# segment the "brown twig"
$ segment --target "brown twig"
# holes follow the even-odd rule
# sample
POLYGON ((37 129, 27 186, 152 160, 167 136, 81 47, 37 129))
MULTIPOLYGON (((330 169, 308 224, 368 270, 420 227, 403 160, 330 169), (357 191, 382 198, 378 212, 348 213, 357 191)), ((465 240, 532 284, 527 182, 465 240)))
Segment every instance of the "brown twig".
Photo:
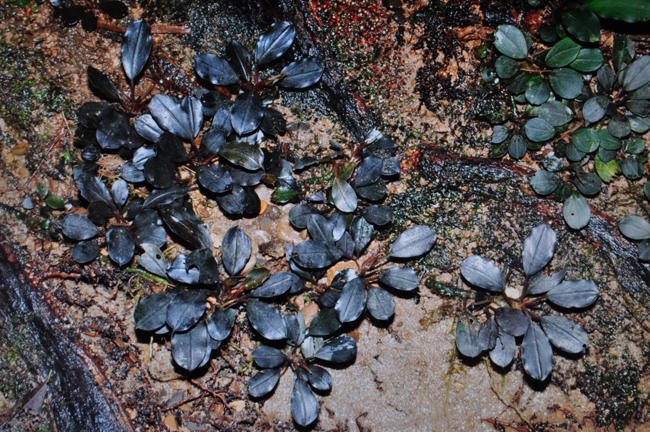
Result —
POLYGON ((44 280, 52 278, 67 279, 78 279, 83 276, 79 273, 69 273, 57 271, 48 271, 41 276, 37 281, 36 285, 40 285, 44 280))
POLYGON ((210 394, 206 392, 204 392, 200 394, 180 401, 168 407, 160 408, 159 407, 159 412, 164 412, 172 410, 181 406, 185 404, 202 398, 210 394))

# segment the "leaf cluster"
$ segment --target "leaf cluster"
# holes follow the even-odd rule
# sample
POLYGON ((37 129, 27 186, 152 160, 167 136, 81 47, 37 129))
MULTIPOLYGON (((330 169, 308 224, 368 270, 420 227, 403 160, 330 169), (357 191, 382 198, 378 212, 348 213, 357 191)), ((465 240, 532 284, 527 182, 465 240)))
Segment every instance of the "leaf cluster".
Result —
POLYGON ((585 198, 600 194, 604 183, 609 183, 621 173, 630 181, 641 179, 648 159, 645 139, 641 135, 650 129, 650 55, 635 56, 635 44, 626 36, 616 35, 610 63, 606 61, 600 46, 600 22, 598 16, 586 9, 575 9, 564 12, 555 26, 541 27, 538 41, 511 25, 500 25, 495 35, 495 46, 501 54, 494 62, 496 76, 512 95, 513 102, 521 108, 517 118, 493 127, 491 155, 499 158, 507 153, 514 159, 522 159, 528 151, 544 149, 543 168, 531 178, 531 186, 539 195, 550 195, 564 203, 563 216, 572 229, 581 229, 588 224, 592 212, 585 198))
POLYGON ((517 341, 521 341, 521 358, 525 373, 536 381, 545 381, 553 370, 553 347, 569 354, 583 353, 589 345, 588 334, 577 322, 560 315, 547 315, 541 305, 546 302, 564 311, 583 310, 591 306, 599 297, 599 289, 594 282, 586 280, 565 280, 566 268, 549 275, 544 274, 543 270, 553 258, 557 240, 555 232, 546 224, 539 224, 524 241, 522 256, 523 270, 526 280, 526 284, 520 296, 512 298, 505 294, 506 277, 503 271, 493 262, 481 256, 473 255, 463 261, 460 270, 465 281, 485 295, 487 299, 475 304, 477 311, 482 310, 486 319, 481 324, 475 315, 467 313, 460 317, 456 325, 456 345, 461 355, 474 359, 487 350, 492 363, 501 368, 508 368, 515 356, 517 341))

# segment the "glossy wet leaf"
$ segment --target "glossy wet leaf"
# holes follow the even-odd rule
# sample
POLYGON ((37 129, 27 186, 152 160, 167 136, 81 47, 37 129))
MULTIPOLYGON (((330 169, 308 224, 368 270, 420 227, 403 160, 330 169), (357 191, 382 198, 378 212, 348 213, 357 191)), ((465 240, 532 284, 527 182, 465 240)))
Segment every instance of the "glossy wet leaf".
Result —
POLYGON ((197 172, 197 179, 200 185, 204 187, 210 192, 219 194, 227 192, 231 190, 233 181, 231 174, 220 165, 212 164, 200 166, 197 172))
POLYGON ((589 205, 583 196, 574 193, 564 201, 563 212, 563 216, 568 225, 573 229, 579 230, 586 226, 589 222, 591 215, 591 211, 589 205))
POLYGON ((199 322, 196 326, 189 331, 185 332, 174 332, 171 339, 172 355, 174 360, 179 366, 188 371, 194 370, 206 363, 206 359, 210 356, 212 349, 206 326, 204 322, 199 322))
POLYGON ((549 82, 553 91, 559 96, 565 99, 574 99, 581 93, 583 85, 583 80, 580 74, 574 70, 566 68, 560 68, 562 69, 557 69, 552 72, 549 77, 549 82))
POLYGON ((618 115, 613 116, 608 123, 607 129, 611 135, 617 138, 623 138, 630 134, 631 130, 631 126, 629 120, 625 117, 618 115))
POLYGON ((278 111, 270 107, 263 107, 263 117, 260 126, 261 131, 266 135, 274 137, 278 135, 284 135, 287 130, 287 126, 286 121, 283 115, 278 111))
POLYGON ((227 339, 231 332, 235 322, 236 316, 236 311, 233 309, 216 309, 212 314, 208 322, 208 333, 213 339, 221 341, 227 339))
POLYGON ((400 291, 409 292, 417 289, 419 285, 420 281, 418 274, 414 269, 408 268, 394 267, 396 268, 391 268, 384 271, 379 275, 379 281, 384 285, 400 291))
POLYGON ((225 59, 214 54, 202 54, 196 57, 196 61, 195 68, 198 75, 202 78, 217 86, 230 86, 239 82, 238 74, 234 71, 229 62, 225 59))
POLYGON ((156 94, 150 102, 149 109, 151 114, 159 125, 164 129, 169 132, 187 140, 194 139, 194 131, 192 128, 192 122, 178 100, 172 96, 160 94, 156 94))
POLYGON ((128 116, 114 110, 110 110, 104 115, 99 124, 96 133, 96 140, 100 147, 105 150, 116 150, 122 147, 130 149, 134 149, 138 147, 142 144, 142 140, 132 127, 129 122, 128 116))
POLYGON ((597 195, 600 191, 602 186, 602 182, 600 178, 597 174, 579 171, 576 175, 574 179, 574 183, 577 189, 585 196, 593 196, 597 195))
POLYGON ((262 345, 253 351, 253 359, 258 366, 262 368, 273 368, 280 367, 287 359, 283 352, 279 349, 265 345, 262 345))
POLYGON ((264 114, 262 104, 262 100, 258 94, 254 92, 246 92, 236 98, 231 110, 231 123, 234 130, 238 135, 247 135, 255 131, 259 126, 264 114))
POLYGON ((367 207, 362 210, 363 217, 369 222, 374 225, 378 227, 386 226, 392 222, 393 215, 390 207, 385 205, 372 205, 367 207))
POLYGON ((315 59, 311 58, 307 58, 297 62, 293 62, 286 66, 281 70, 281 74, 285 76, 278 83, 282 88, 299 89, 305 89, 317 83, 320 79, 323 73, 323 69, 315 59))
POLYGON ((384 182, 385 181, 381 180, 371 185, 360 187, 356 187, 355 190, 358 196, 368 201, 373 202, 379 202, 383 200, 387 194, 387 190, 384 182))
POLYGON ((519 160, 524 157, 528 148, 527 142, 522 135, 516 133, 509 142, 508 147, 508 152, 511 158, 519 160))
POLYGON ((528 50, 528 46, 524 34, 517 28, 511 25, 499 25, 495 34, 495 47, 503 54, 514 59, 523 59, 527 56, 528 50))
MULTIPOLYGON (((167 311, 166 324, 175 332, 182 332, 188 330, 198 322, 203 316, 205 312, 207 295, 203 290, 184 290, 177 294, 169 305, 167 311)), ((207 327, 206 329, 206 337, 207 335, 207 327)))
POLYGON ((570 38, 566 37, 555 44, 546 54, 545 61, 548 66, 552 68, 561 68, 568 65, 577 57, 581 47, 570 38))
POLYGON ((251 255, 252 251, 251 241, 247 234, 240 228, 236 226, 230 228, 225 234, 222 243, 222 259, 224 267, 229 274, 234 275, 238 274, 243 270, 251 255))
POLYGON ((315 389, 322 392, 326 392, 331 390, 332 382, 332 378, 330 374, 326 369, 316 365, 310 365, 308 369, 307 376, 309 384, 315 389))
POLYGON ((338 318, 337 312, 333 307, 335 305, 331 305, 332 307, 325 307, 320 310, 313 319, 308 330, 310 336, 321 336, 326 337, 336 332, 341 328, 342 324, 338 318))
POLYGON ((191 209, 185 208, 174 208, 169 210, 161 210, 160 213, 163 220, 169 231, 177 236, 183 241, 194 248, 206 248, 211 249, 212 245, 210 234, 205 224, 200 217, 195 214, 191 209))
POLYGON ((292 258, 298 265, 307 269, 320 269, 328 267, 338 260, 337 256, 333 254, 331 250, 325 244, 311 240, 304 241, 295 247, 292 258))
POLYGON ((305 427, 315 422, 318 417, 319 409, 319 404, 313 392, 306 381, 296 376, 292 393, 291 402, 291 411, 294 421, 299 425, 305 427))
POLYGON ((251 296, 263 298, 271 298, 283 295, 289 291, 294 281, 294 275, 287 272, 279 272, 272 275, 258 288, 251 291, 251 296))
POLYGON ((525 97, 528 102, 533 105, 540 105, 546 102, 550 95, 550 89, 546 81, 539 77, 535 78, 528 81, 526 90, 525 91, 525 97))
POLYGON ((361 255, 372 239, 374 228, 363 216, 355 216, 350 227, 350 233, 354 242, 354 253, 357 255, 361 255))
POLYGON ((566 275, 566 269, 563 269, 560 271, 552 274, 548 276, 540 272, 532 277, 529 282, 526 293, 530 295, 536 295, 543 294, 560 284, 566 275))
POLYGON ((323 216, 319 214, 311 214, 308 219, 307 227, 310 237, 315 241, 326 244, 333 244, 334 242, 332 231, 332 228, 328 220, 323 216))
POLYGON ((597 122, 604 117, 609 101, 607 97, 603 96, 594 96, 586 101, 583 107, 583 115, 584 119, 588 122, 593 123, 597 122))
POLYGON ((501 330, 516 337, 524 335, 528 328, 531 321, 528 315, 521 310, 507 307, 502 307, 497 310, 495 314, 495 320, 501 330))
POLYGON ((626 69, 623 76, 622 85, 626 91, 631 92, 649 83, 650 83, 650 55, 643 55, 630 64, 626 69))
POLYGON ((437 238, 437 235, 431 227, 423 225, 417 225, 408 229, 401 234, 393 244, 390 250, 390 256, 394 258, 411 258, 423 255, 430 251, 437 238))
POLYGON ((603 56, 599 48, 595 48, 591 49, 587 48, 582 48, 579 52, 576 58, 571 62, 570 67, 580 72, 587 73, 595 71, 599 69, 603 63, 603 56))
POLYGON ((637 180, 641 178, 643 174, 643 168, 639 160, 636 156, 632 155, 633 156, 628 156, 620 163, 621 171, 626 178, 630 180, 637 180))
POLYGON ((209 248, 204 248, 200 249, 196 249, 189 254, 187 258, 187 266, 191 268, 199 268, 199 283, 209 285, 219 285, 221 281, 219 274, 219 267, 217 261, 209 248))
POLYGON ((623 219, 620 223, 619 227, 622 234, 628 238, 635 240, 645 240, 650 239, 650 223, 645 218, 635 215, 630 215, 623 219))
POLYGON ((170 303, 174 299, 174 294, 165 291, 161 291, 150 295, 142 299, 137 305, 134 311, 134 317, 136 328, 145 331, 154 331, 164 326, 166 322, 167 310, 170 303))
POLYGON ((539 194, 544 196, 553 193, 557 189, 561 182, 561 180, 558 174, 544 170, 538 170, 535 174, 531 179, 531 186, 535 192, 539 194))
POLYGON ((121 55, 122 65, 126 74, 130 81, 134 81, 137 76, 141 73, 150 56, 153 42, 151 34, 151 26, 145 20, 137 20, 128 25, 124 34, 124 39, 121 48, 121 55))
POLYGON ((347 282, 344 286, 335 307, 339 320, 343 323, 352 322, 358 319, 365 309, 367 292, 366 291, 365 284, 361 278, 356 278, 347 282))
POLYGON ((546 224, 540 224, 533 229, 531 233, 524 241, 522 256, 522 262, 526 275, 533 275, 543 269, 551 260, 555 251, 557 237, 554 231, 546 224))
POLYGON ((190 267, 187 262, 187 255, 180 254, 173 260, 167 270, 168 276, 176 281, 186 284, 195 284, 199 282, 200 276, 200 270, 195 267, 190 267))
POLYGON ((289 48, 293 43, 296 33, 295 29, 291 23, 284 21, 282 22, 277 22, 272 25, 271 30, 259 38, 255 51, 255 60, 258 65, 264 65, 282 56, 289 48))
POLYGON ((97 226, 89 219, 85 216, 77 214, 70 214, 65 217, 62 226, 62 232, 70 239, 79 241, 91 239, 98 234, 97 226))
POLYGON ((395 309, 394 301, 392 295, 382 288, 376 287, 371 287, 368 291, 367 305, 368 311, 372 317, 378 320, 383 321, 389 320, 394 315, 395 309))
POLYGON ((72 250, 72 256, 75 262, 82 264, 85 264, 94 260, 99 255, 100 249, 96 242, 90 241, 80 241, 72 250))
POLYGON ((163 253, 157 245, 152 243, 140 243, 139 245, 144 251, 144 253, 138 257, 138 263, 149 272, 165 278, 167 275, 167 270, 168 266, 163 253))
POLYGON ((263 168, 264 155, 259 146, 241 141, 232 141, 227 143, 220 149, 219 154, 232 163, 248 170, 254 171, 263 168))
POLYGON ((354 180, 354 186, 357 187, 367 186, 376 183, 380 178, 382 173, 383 161, 382 159, 374 156, 370 156, 365 158, 357 168, 354 180))
POLYGON ((135 131, 143 138, 147 140, 155 143, 159 140, 164 131, 158 125, 151 114, 143 114, 135 119, 133 126, 135 127, 135 131))
POLYGON ((143 208, 148 209, 167 208, 176 206, 181 204, 188 190, 178 185, 174 185, 171 188, 163 190, 154 190, 145 200, 143 204, 143 208))
POLYGON ((563 282, 552 289, 546 294, 548 301, 558 306, 566 308, 585 308, 593 304, 597 299, 599 295, 599 290, 597 286, 593 281, 585 280, 579 280, 575 281, 567 281, 563 282))
POLYGON ((304 340, 306 336, 307 331, 303 315, 299 310, 297 313, 285 315, 285 321, 287 328, 287 332, 289 343, 295 346, 300 346, 304 340))
POLYGON ((506 368, 512 361, 514 357, 516 346, 516 342, 515 337, 500 330, 496 339, 494 348, 489 352, 489 356, 492 362, 499 367, 506 368))
POLYGON ((111 193, 114 202, 118 207, 122 207, 126 202, 128 198, 129 194, 129 187, 126 181, 121 179, 117 179, 113 184, 111 189, 111 193))
POLYGON ((576 9, 562 14, 561 21, 568 33, 572 35, 576 39, 581 42, 590 43, 597 43, 600 39, 600 22, 597 16, 591 11, 583 9, 576 9))
POLYGON ((505 56, 499 56, 495 62, 495 68, 497 75, 501 78, 506 79, 511 78, 518 72, 520 67, 518 62, 509 57, 505 56))
POLYGON ((226 57, 232 68, 244 81, 251 81, 252 56, 248 49, 239 42, 237 41, 231 41, 226 47, 226 57))
POLYGON ((265 396, 274 390, 281 376, 281 371, 278 369, 268 369, 260 372, 250 379, 248 383, 249 389, 249 394, 254 398, 260 398, 265 396))
POLYGON ((355 340, 348 336, 340 336, 326 342, 321 348, 316 351, 315 358, 328 362, 338 364, 343 364, 348 363, 354 359, 356 355, 357 349, 355 340))
POLYGON ((460 268, 460 271, 464 279, 470 284, 492 292, 502 292, 505 285, 505 278, 502 272, 494 262, 478 255, 472 255, 463 261, 460 268))
POLYGON ((88 66, 87 70, 88 82, 90 89, 96 94, 102 98, 111 102, 120 102, 121 98, 120 94, 115 84, 111 79, 111 78, 92 66, 88 66))
POLYGON ((110 258, 120 266, 123 266, 129 262, 133 257, 135 249, 135 243, 131 234, 125 227, 114 227, 109 229, 106 235, 107 246, 110 258))
POLYGON ((525 335, 521 345, 521 357, 523 364, 524 371, 532 378, 539 381, 543 381, 547 379, 553 368, 552 348, 546 335, 537 323, 532 323, 525 335))
POLYGON ((287 338, 287 331, 286 324, 279 310, 272 306, 259 300, 253 299, 248 302, 247 306, 248 318, 253 328, 264 338, 270 340, 280 340, 287 338))
POLYGON ((459 352, 464 356, 470 358, 474 358, 480 355, 483 350, 482 345, 479 340, 479 333, 480 327, 475 318, 464 314, 462 317, 459 317, 456 327, 456 346, 459 352))
POLYGON ((302 204, 299 204, 291 209, 289 213, 289 220, 293 226, 299 229, 306 229, 309 219, 311 215, 318 212, 313 207, 302 204))
POLYGON ((332 184, 331 195, 334 204, 339 211, 346 213, 350 213, 357 209, 357 196, 354 189, 345 181, 337 177, 332 184))
POLYGON ((581 353, 587 349, 589 345, 589 340, 588 333, 577 323, 567 318, 560 316, 547 315, 541 317, 541 325, 545 333, 552 345, 561 350, 568 353, 575 354, 581 353))
POLYGON ((539 117, 535 117, 527 121, 524 126, 524 130, 527 138, 534 142, 541 142, 546 141, 550 139, 555 135, 555 131, 552 125, 545 120, 539 117))

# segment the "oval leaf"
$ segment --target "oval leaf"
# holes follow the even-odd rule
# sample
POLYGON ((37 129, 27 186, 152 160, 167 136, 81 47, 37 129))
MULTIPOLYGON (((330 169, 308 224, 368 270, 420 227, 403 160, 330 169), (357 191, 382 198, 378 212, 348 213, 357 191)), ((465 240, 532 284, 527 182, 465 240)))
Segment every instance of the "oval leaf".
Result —
POLYGON ((135 249, 135 243, 131 234, 125 227, 113 227, 106 233, 106 238, 109 256, 112 260, 120 266, 123 266, 129 262, 133 257, 135 249))
POLYGON ((318 417, 319 409, 319 404, 314 394, 306 381, 296 376, 292 393, 291 402, 291 411, 294 421, 299 425, 305 427, 315 422, 318 417))
POLYGON ((338 315, 339 320, 343 323, 352 322, 358 319, 365 309, 366 301, 366 293, 365 284, 361 278, 354 278, 346 283, 343 288, 341 295, 336 304, 335 309, 338 315))
POLYGON ((169 305, 167 312, 166 323, 171 329, 177 332, 182 332, 187 330, 199 321, 204 314, 206 307, 206 295, 204 291, 200 290, 185 290, 176 295, 173 300, 169 305))
POLYGON ((285 76, 279 83, 280 86, 285 88, 302 89, 312 86, 319 81, 323 73, 323 69, 313 58, 308 58, 297 62, 293 62, 283 68, 280 74, 285 76))
POLYGON ((151 34, 151 27, 145 20, 139 20, 131 23, 127 28, 124 34, 124 40, 121 48, 122 64, 126 74, 130 81, 134 81, 143 69, 149 58, 153 42, 151 34))
POLYGON ((490 260, 480 256, 472 255, 463 261, 460 268, 460 271, 465 280, 470 284, 492 292, 502 292, 505 285, 505 279, 503 274, 497 265, 490 260))
POLYGON ((519 29, 511 25, 500 25, 495 34, 495 47, 503 54, 514 59, 524 59, 528 53, 528 47, 525 36, 523 34, 519 29))
POLYGON ((583 280, 565 281, 558 285, 547 293, 547 299, 552 303, 558 306, 566 308, 585 308, 593 304, 597 299, 599 295, 599 290, 597 286, 593 281, 583 280))
POLYGON ((532 230, 531 234, 525 239, 524 244, 523 253, 522 253, 524 272, 530 276, 540 271, 549 263, 553 256, 555 249, 557 237, 554 231, 547 224, 540 224, 532 230))
POLYGON ((563 216, 568 225, 573 229, 579 230, 586 226, 589 223, 591 212, 589 205, 583 196, 574 193, 565 200, 563 208, 563 216))
POLYGON ((62 226, 62 232, 70 239, 78 241, 91 239, 99 233, 97 227, 88 217, 78 214, 70 214, 65 217, 62 226))
POLYGON ((522 350, 521 355, 525 372, 532 378, 538 381, 542 381, 546 380, 552 371, 553 367, 553 361, 552 357, 553 353, 552 348, 547 337, 538 324, 532 322, 526 333, 521 345, 522 350))
POLYGON ((251 241, 247 234, 242 229, 237 226, 229 228, 224 237, 222 243, 222 258, 224 267, 230 275, 235 275, 241 272, 250 258, 252 251, 251 241))
POLYGON ((352 186, 345 181, 339 178, 336 178, 333 183, 331 191, 332 200, 338 210, 345 213, 350 213, 357 209, 357 196, 352 186))
POLYGON ((645 240, 650 239, 650 223, 645 219, 639 216, 634 215, 630 215, 621 221, 619 227, 622 234, 627 237, 633 240, 645 240))
POLYGON ((321 360, 337 364, 341 364, 348 363, 354 359, 356 355, 357 349, 355 340, 348 336, 340 336, 329 341, 316 351, 314 357, 321 360))
POLYGON ((199 322, 194 328, 187 332, 174 332, 171 339, 172 355, 174 360, 179 366, 188 371, 192 371, 204 365, 209 358, 212 349, 206 326, 204 322, 199 322))
POLYGON ((249 321, 254 329, 263 337, 269 340, 280 340, 287 338, 287 331, 286 324, 279 310, 268 304, 258 300, 253 299, 248 302, 247 309, 249 321))
POLYGON ((273 391, 279 381, 281 374, 279 369, 269 369, 260 372, 250 379, 248 384, 249 388, 249 394, 254 398, 261 398, 273 391))
POLYGON ((383 321, 389 320, 394 315, 395 309, 394 301, 392 295, 382 288, 376 287, 371 287, 368 292, 367 305, 368 311, 372 317, 378 320, 383 321))
POLYGON ((390 250, 390 256, 394 258, 414 258, 425 254, 430 251, 437 238, 437 235, 431 227, 423 225, 417 225, 408 229, 401 234, 393 244, 390 250))
POLYGON ((582 352, 588 348, 589 342, 588 333, 577 323, 567 318, 559 316, 541 316, 541 324, 543 329, 550 341, 552 345, 565 352, 573 354, 577 354, 582 352))

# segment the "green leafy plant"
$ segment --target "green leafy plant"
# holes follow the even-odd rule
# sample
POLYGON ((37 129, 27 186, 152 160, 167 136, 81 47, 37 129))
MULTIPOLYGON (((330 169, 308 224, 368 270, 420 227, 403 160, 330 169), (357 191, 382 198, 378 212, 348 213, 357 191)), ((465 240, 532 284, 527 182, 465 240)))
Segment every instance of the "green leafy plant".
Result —
POLYGON ((600 20, 594 13, 582 8, 562 13, 559 25, 543 27, 537 40, 512 25, 500 25, 495 35, 495 47, 502 55, 496 58, 494 65, 497 81, 511 93, 516 108, 514 119, 493 127, 491 157, 501 157, 508 153, 513 159, 522 159, 527 152, 541 151, 543 168, 531 178, 531 186, 539 195, 551 195, 557 200, 564 202, 563 216, 572 229, 581 229, 589 223, 591 209, 585 197, 593 197, 600 193, 604 183, 608 183, 621 173, 630 181, 641 179, 647 159, 646 141, 641 137, 650 127, 650 55, 635 56, 634 43, 626 36, 616 35, 610 65, 597 45, 600 40, 600 20))
POLYGON ((459 317, 456 327, 456 345, 461 355, 474 359, 487 350, 492 363, 501 368, 507 368, 514 359, 517 340, 521 340, 521 356, 524 372, 534 380, 545 381, 553 370, 553 347, 570 354, 579 354, 587 349, 589 342, 587 332, 576 322, 563 316, 549 314, 542 305, 546 302, 563 310, 581 310, 591 306, 599 297, 599 289, 595 283, 587 280, 565 281, 566 269, 550 275, 544 275, 543 270, 553 258, 557 240, 555 232, 546 224, 539 224, 524 241, 522 255, 523 269, 510 269, 523 272, 526 284, 517 295, 508 294, 505 289, 507 281, 506 275, 495 263, 481 256, 473 255, 463 261, 460 270, 465 281, 478 290, 474 303, 468 308, 475 313, 466 313, 459 317), (484 316, 485 320, 481 323, 478 316, 484 316))
POLYGON ((630 22, 637 22, 650 21, 650 3, 644 0, 590 0, 583 6, 587 9, 595 13, 604 18, 610 18, 630 22))

